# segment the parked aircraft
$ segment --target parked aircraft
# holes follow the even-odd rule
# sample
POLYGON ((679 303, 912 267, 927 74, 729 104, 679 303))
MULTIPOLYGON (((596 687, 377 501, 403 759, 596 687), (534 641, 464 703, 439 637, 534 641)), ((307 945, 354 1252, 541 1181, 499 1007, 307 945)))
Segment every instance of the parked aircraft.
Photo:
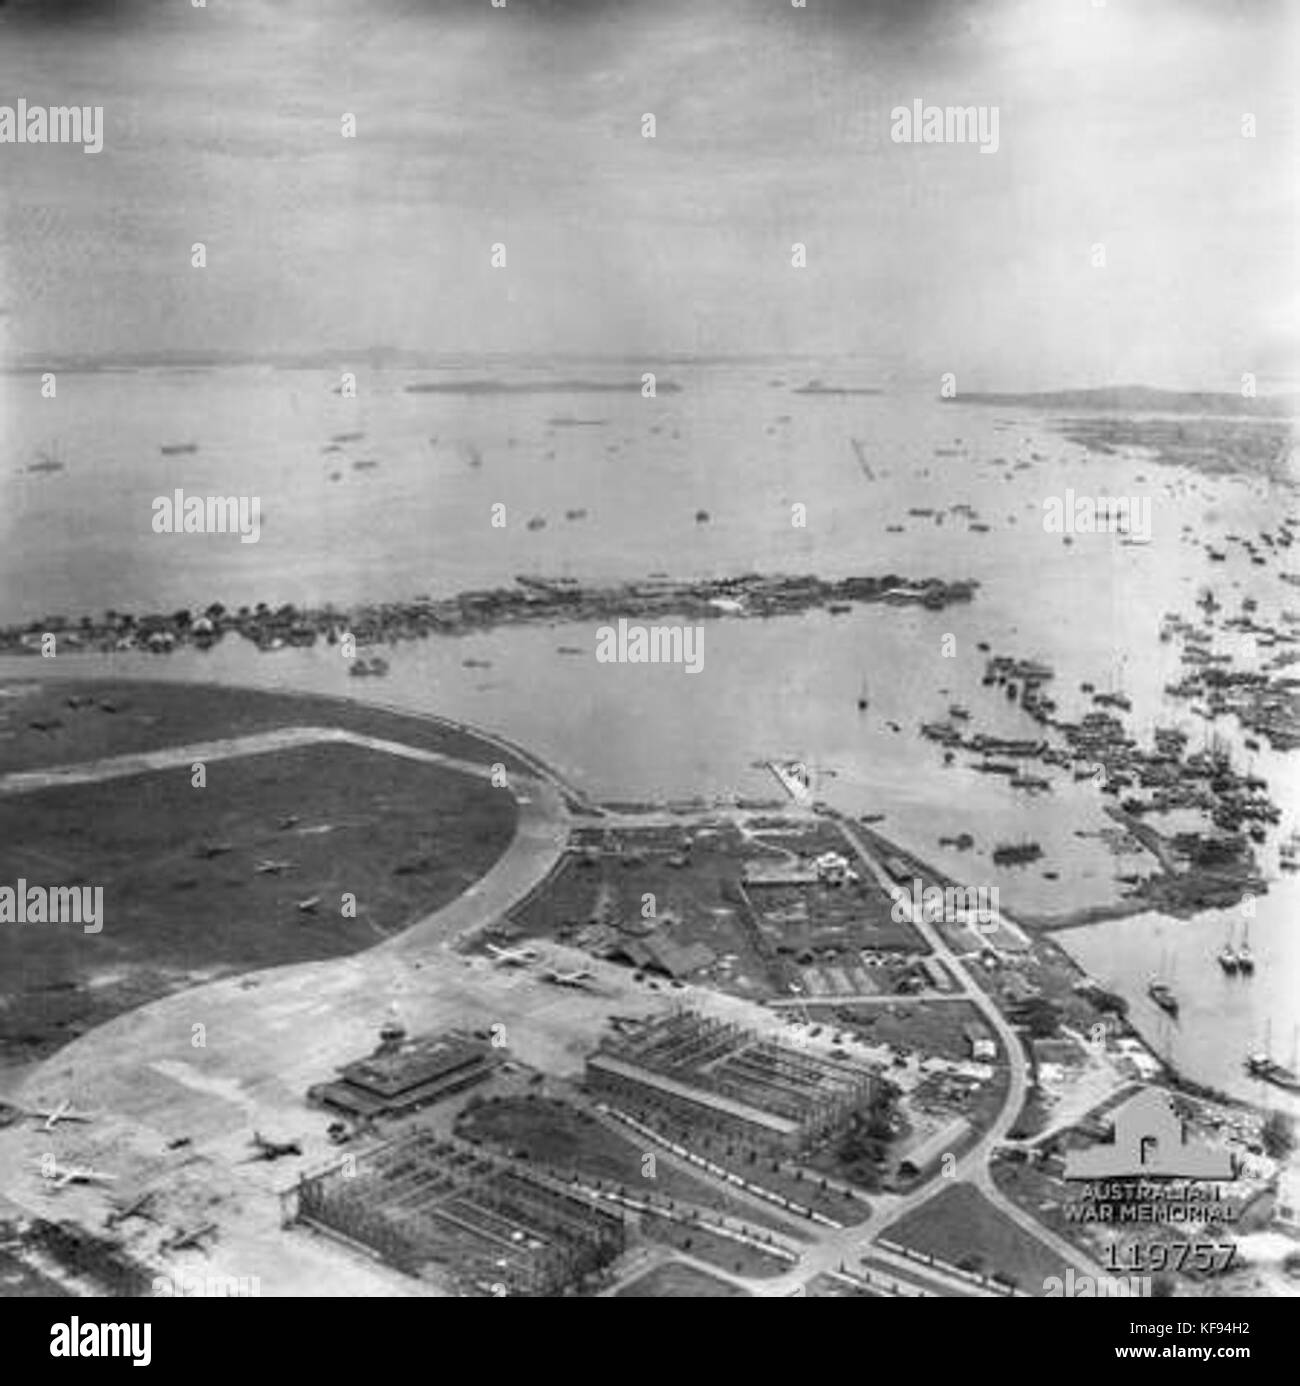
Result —
POLYGON ((559 971, 552 969, 545 969, 542 973, 542 979, 556 985, 581 988, 585 986, 587 982, 594 979, 594 974, 585 968, 567 972, 559 971))
POLYGON ((153 1221, 153 1215, 149 1210, 149 1205, 156 1196, 156 1190, 147 1190, 127 1204, 111 1209, 105 1219, 106 1226, 111 1228, 134 1217, 140 1217, 153 1221))
POLYGON ((533 961, 538 957, 537 951, 531 947, 513 948, 505 948, 489 943, 486 946, 495 965, 504 967, 521 966, 533 961))
POLYGON ((250 1157, 250 1161, 257 1160, 273 1161, 286 1156, 301 1156, 302 1150, 299 1141, 293 1140, 278 1142, 267 1138, 255 1130, 252 1137, 252 1143, 257 1149, 257 1153, 250 1157))
POLYGON ((71 1101, 66 1099, 51 1109, 21 1109, 23 1115, 43 1120, 45 1130, 53 1130, 59 1121, 90 1122, 96 1119, 93 1114, 75 1111, 71 1106, 71 1101))
POLYGON ((86 1184, 114 1182, 117 1175, 100 1172, 88 1166, 70 1166, 50 1176, 48 1182, 51 1191, 58 1191, 72 1184, 86 1184))

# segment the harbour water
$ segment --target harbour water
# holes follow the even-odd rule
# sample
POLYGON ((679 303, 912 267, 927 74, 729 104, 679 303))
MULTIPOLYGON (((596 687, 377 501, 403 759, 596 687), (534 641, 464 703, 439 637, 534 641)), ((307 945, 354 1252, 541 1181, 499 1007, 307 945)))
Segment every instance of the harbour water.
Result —
MULTIPOLYGON (((1060 716, 1077 717, 1090 706, 1078 684, 1122 690, 1134 706, 1125 719, 1143 742, 1155 726, 1182 726, 1198 745, 1208 726, 1162 692, 1179 675, 1178 650, 1157 640, 1162 612, 1194 615, 1197 590, 1209 581, 1227 606, 1255 597, 1260 620, 1276 620, 1294 591, 1237 551, 1212 564, 1203 547, 1229 532, 1255 534, 1294 508, 1294 493, 1237 477, 1208 477, 1134 454, 1096 455, 1063 440, 1033 411, 965 406, 917 396, 798 393, 807 380, 869 385, 842 362, 589 366, 503 372, 519 392, 408 393, 409 384, 481 381, 487 370, 360 375, 357 400, 332 393, 337 376, 261 368, 60 374, 57 410, 28 375, 0 379, 8 454, 0 484, 0 621, 38 620, 42 615, 266 603, 350 604, 503 585, 520 572, 598 582, 769 572, 977 579, 975 601, 941 611, 881 605, 767 620, 722 619, 705 624, 703 670, 596 662, 596 625, 521 626, 394 646, 385 680, 352 679, 336 648, 263 652, 231 638, 211 652, 93 657, 96 669, 343 693, 466 718, 530 746, 595 796, 622 799, 780 793, 764 762, 778 756, 810 765, 816 795, 850 812, 885 814, 881 829, 971 885, 996 884, 1009 911, 1051 916, 1116 899, 1141 856, 1116 857, 1095 834, 1111 824, 1096 786, 1057 773, 1041 796, 944 760, 917 728, 961 703, 981 730, 1014 737, 1037 735, 1027 715, 981 679, 986 655, 976 648, 1050 663, 1060 716), (229 535, 156 535, 150 530, 151 502, 182 485, 187 494, 259 495, 263 534, 250 546, 229 535), (1045 533, 1043 501, 1074 493, 1152 498, 1153 541, 1126 546, 1116 534, 1045 533), (1044 856, 1029 867, 998 871, 989 858, 995 843, 1033 838, 1044 856), (550 392, 537 388, 557 379, 629 388, 550 392), (642 397, 642 369, 682 388, 642 397), (970 852, 939 848, 939 836, 974 835, 970 852), (190 443, 197 451, 164 456, 162 446, 190 443), (855 705, 865 679, 871 706, 855 705)), ((1277 871, 1277 841, 1300 824, 1300 787, 1286 755, 1247 751, 1235 723, 1214 728, 1268 784, 1283 815, 1261 852, 1271 884, 1249 925, 1255 977, 1227 978, 1213 959, 1228 926, 1218 911, 1185 923, 1145 914, 1057 934, 1090 974, 1124 994, 1153 1046, 1196 1080, 1259 1099, 1240 1062, 1270 1026, 1275 1055, 1286 1062, 1300 1006, 1299 884, 1277 871), (1146 1000, 1146 983, 1161 974, 1182 1001, 1176 1027, 1146 1000)), ((38 672, 39 660, 8 659, 2 672, 38 672)))

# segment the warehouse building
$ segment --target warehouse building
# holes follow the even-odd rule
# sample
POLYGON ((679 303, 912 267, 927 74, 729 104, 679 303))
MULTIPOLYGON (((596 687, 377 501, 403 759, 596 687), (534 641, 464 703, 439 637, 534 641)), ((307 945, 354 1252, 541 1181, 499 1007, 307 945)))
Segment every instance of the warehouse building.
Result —
POLYGON ((957 1116, 944 1125, 926 1135, 922 1134, 906 1142, 901 1150, 898 1165, 900 1175, 911 1176, 926 1173, 941 1162, 946 1155, 955 1154, 972 1130, 966 1117, 957 1116))
POLYGON ((620 1109, 689 1143, 702 1134, 719 1136, 757 1150, 798 1150, 847 1125, 855 1111, 869 1102, 874 1082, 872 1071, 852 1060, 827 1058, 689 1011, 681 1011, 607 1045, 586 1061, 587 1088, 620 1109))

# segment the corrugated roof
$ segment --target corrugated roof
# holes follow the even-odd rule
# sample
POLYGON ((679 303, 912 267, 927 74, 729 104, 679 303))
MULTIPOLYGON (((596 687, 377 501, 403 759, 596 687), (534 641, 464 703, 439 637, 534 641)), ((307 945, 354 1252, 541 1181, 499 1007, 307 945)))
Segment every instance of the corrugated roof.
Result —
POLYGON ((593 1069, 629 1079, 668 1094, 763 1127, 781 1135, 794 1135, 801 1129, 798 1122, 780 1117, 705 1089, 697 1088, 604 1053, 596 1053, 587 1060, 588 1070, 593 1069))
POLYGON ((920 1139, 910 1146, 905 1146, 900 1161, 911 1165, 920 1172, 947 1153, 953 1151, 970 1130, 970 1124, 965 1117, 958 1116, 928 1137, 920 1139))

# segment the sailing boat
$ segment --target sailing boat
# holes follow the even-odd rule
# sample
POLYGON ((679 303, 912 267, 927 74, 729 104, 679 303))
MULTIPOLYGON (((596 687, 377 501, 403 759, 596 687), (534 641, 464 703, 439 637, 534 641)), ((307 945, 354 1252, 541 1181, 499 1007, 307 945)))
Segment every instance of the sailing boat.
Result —
POLYGON ((1242 974, 1249 975, 1254 974, 1255 964, 1248 938, 1249 925, 1247 920, 1243 925, 1243 931, 1242 940, 1237 950, 1237 963, 1242 974))
POLYGON ((1236 974, 1240 966, 1240 956, 1231 944, 1232 926, 1229 922, 1225 941, 1218 953, 1218 961, 1224 972, 1230 975, 1236 974))
MULTIPOLYGON (((1154 1003, 1172 1017, 1176 1019, 1179 1012, 1179 1002, 1170 987, 1158 978, 1150 980, 1147 988, 1148 994, 1154 1003)), ((1161 968, 1161 974, 1165 972, 1165 955, 1162 953, 1161 968)))
POLYGON ((1271 1021, 1266 1021, 1264 1048, 1248 1054, 1245 1061, 1245 1068, 1250 1075, 1293 1092, 1300 1092, 1300 1078, 1296 1071, 1297 1034, 1300 1034, 1300 1027, 1293 1031, 1292 1068, 1287 1068, 1271 1057, 1271 1021))

